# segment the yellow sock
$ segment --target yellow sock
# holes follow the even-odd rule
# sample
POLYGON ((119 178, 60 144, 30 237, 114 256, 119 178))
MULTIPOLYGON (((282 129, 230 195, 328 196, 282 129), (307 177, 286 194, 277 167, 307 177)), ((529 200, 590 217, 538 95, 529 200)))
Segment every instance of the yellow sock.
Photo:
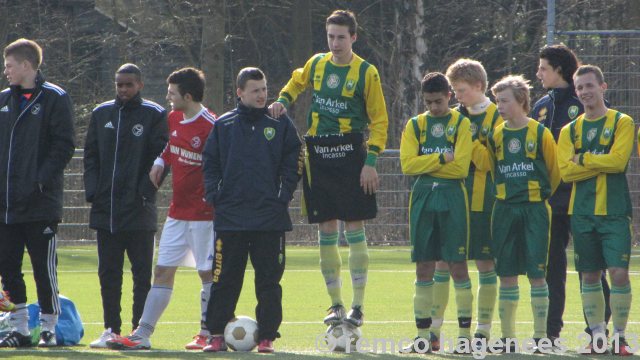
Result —
POLYGON ((516 338, 515 325, 515 321, 519 298, 519 288, 517 285, 513 287, 500 287, 499 292, 499 314, 501 323, 502 338, 516 338))
POLYGON ((338 247, 338 232, 332 233, 327 233, 319 232, 320 262, 321 271, 324 278, 328 293, 331 297, 332 305, 343 304, 341 293, 341 280, 340 276, 341 262, 341 258, 338 247))

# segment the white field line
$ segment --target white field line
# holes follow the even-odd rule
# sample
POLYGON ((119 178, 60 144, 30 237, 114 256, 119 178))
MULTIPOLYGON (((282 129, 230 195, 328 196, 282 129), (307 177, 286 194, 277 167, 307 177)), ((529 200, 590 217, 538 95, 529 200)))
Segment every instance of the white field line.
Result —
MULTIPOLYGON (((415 323, 415 320, 367 320, 365 324, 394 324, 415 323)), ((283 321, 282 325, 325 325, 320 321, 283 321)), ((168 325, 199 325, 200 321, 161 321, 157 324, 168 325)), ((564 324, 575 325, 585 325, 584 321, 563 321, 564 324)), ((104 322, 83 322, 83 325, 102 326, 104 322)), ((458 320, 445 320, 443 323, 458 324, 458 320)), ((627 325, 639 325, 640 321, 628 321, 627 325)), ((519 324, 533 324, 533 321, 518 321, 519 324)))
MULTIPOLYGON (((381 270, 371 269, 367 272, 372 273, 415 273, 415 270, 381 270)), ((58 270, 57 273, 97 273, 97 268, 95 269, 71 270, 58 270)), ((315 270, 311 269, 285 269, 285 273, 313 273, 320 272, 319 268, 315 270)), ((196 270, 188 269, 178 269, 177 272, 182 273, 196 273, 196 270)), ((640 275, 640 270, 638 271, 629 271, 630 275, 640 275)), ((578 274, 578 272, 571 270, 566 272, 569 274, 578 274)), ((478 273, 478 270, 469 270, 469 273, 478 273)), ((27 270, 22 273, 33 273, 33 270, 27 270)), ((253 272, 253 269, 246 269, 246 271, 253 272)))

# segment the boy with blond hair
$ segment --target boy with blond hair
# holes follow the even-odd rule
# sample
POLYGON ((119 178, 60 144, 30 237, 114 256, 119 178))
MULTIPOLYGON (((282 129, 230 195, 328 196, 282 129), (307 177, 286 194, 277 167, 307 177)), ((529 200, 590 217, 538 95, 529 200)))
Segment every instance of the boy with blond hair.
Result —
MULTIPOLYGON (((474 259, 479 272, 479 286, 477 296, 477 327, 473 338, 489 338, 497 292, 497 279, 490 242, 491 238, 490 227, 491 211, 495 198, 490 170, 490 162, 487 144, 488 134, 503 121, 495 104, 485 95, 488 85, 487 74, 482 64, 476 60, 461 58, 448 67, 446 74, 459 104, 455 109, 470 119, 473 148, 469 174, 465 181, 470 209, 470 244, 469 259, 474 259)), ((433 347, 438 345, 443 317, 447 305, 449 292, 449 269, 446 262, 440 261, 436 263, 434 279, 434 304, 432 312, 433 319, 431 341, 433 347)), ((464 315, 458 308, 458 321, 461 328, 470 329, 471 308, 464 315)), ((455 284, 456 297, 465 296, 464 292, 470 291, 470 284, 455 284)))
MULTIPOLYGON (((527 116, 530 111, 530 99, 529 82, 521 76, 510 75, 502 79, 491 88, 499 111, 505 122, 499 125, 489 137, 489 147, 491 155, 496 195, 491 224, 492 242, 497 274, 500 278, 499 299, 499 311, 501 322, 502 338, 515 339, 515 319, 519 298, 518 275, 527 275, 531 285, 531 306, 533 315, 534 339, 538 345, 541 339, 546 338, 546 327, 549 299, 545 275, 547 267, 551 210, 547 200, 557 188, 560 180, 556 158, 556 143, 548 128, 527 116)), ((508 341, 507 352, 513 351, 513 342, 508 341)))

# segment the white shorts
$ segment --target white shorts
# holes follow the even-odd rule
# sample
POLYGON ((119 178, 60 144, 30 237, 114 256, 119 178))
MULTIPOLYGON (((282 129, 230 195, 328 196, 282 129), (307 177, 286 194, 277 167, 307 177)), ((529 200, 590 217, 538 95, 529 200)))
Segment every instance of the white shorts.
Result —
POLYGON ((213 225, 213 221, 195 221, 177 220, 167 216, 163 229, 159 245, 157 266, 175 267, 179 266, 194 267, 199 271, 211 270, 213 262, 213 244, 215 235, 213 225))

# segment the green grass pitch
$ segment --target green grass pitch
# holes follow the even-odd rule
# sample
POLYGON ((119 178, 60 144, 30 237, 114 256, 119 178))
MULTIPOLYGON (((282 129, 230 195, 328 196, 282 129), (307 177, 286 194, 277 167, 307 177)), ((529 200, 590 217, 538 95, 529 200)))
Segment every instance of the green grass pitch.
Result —
MULTIPOLYGON (((188 352, 182 348, 199 329, 199 297, 200 283, 196 271, 182 268, 176 276, 176 283, 170 305, 161 319, 151 340, 153 349, 149 351, 127 352, 89 349, 88 344, 102 333, 102 310, 97 272, 97 252, 95 246, 81 247, 63 247, 59 249, 59 286, 62 294, 70 298, 76 303, 85 325, 85 336, 79 346, 41 349, 0 350, 0 358, 49 358, 53 359, 76 358, 100 358, 109 359, 132 358, 151 358, 174 359, 209 357, 224 359, 246 359, 264 355, 255 353, 238 353, 206 354, 199 352, 188 352)), ((275 342, 277 358, 298 359, 313 359, 349 357, 367 359, 424 357, 426 355, 410 355, 391 353, 388 346, 386 353, 370 354, 330 354, 316 350, 316 340, 327 329, 321 322, 330 303, 319 269, 317 247, 288 247, 286 270, 282 281, 283 291, 284 321, 280 329, 282 337, 275 342)), ((387 339, 395 341, 416 336, 413 315, 414 266, 411 261, 408 247, 371 247, 370 252, 370 270, 365 305, 365 323, 362 336, 372 341, 376 339, 387 339)), ((569 352, 562 356, 583 357, 574 351, 581 343, 579 336, 584 328, 577 275, 573 269, 572 252, 570 252, 564 336, 569 352)), ((519 304, 517 323, 518 337, 523 339, 532 335, 528 280, 521 276, 520 281, 521 300, 519 304)), ((255 300, 252 271, 249 265, 236 314, 254 317, 255 300)), ((126 263, 122 302, 123 332, 130 332, 131 300, 131 276, 126 263)), ((457 335, 453 289, 451 289, 450 301, 445 318, 443 337, 451 338, 457 335)), ((341 247, 343 263, 342 272, 345 302, 349 304, 351 296, 348 268, 348 248, 341 247)), ((632 287, 636 300, 640 289, 638 258, 640 250, 634 249, 631 269, 632 287)), ((627 336, 634 340, 640 329, 640 307, 632 306, 627 336)), ((29 302, 35 301, 35 291, 27 253, 25 256, 25 278, 27 282, 29 302)), ((470 263, 474 295, 477 289, 477 272, 474 265, 470 263)), ((491 337, 500 337, 497 309, 491 337)), ((514 354, 510 355, 487 355, 491 357, 527 358, 536 355, 514 354)), ((427 355, 434 358, 450 358, 461 356, 446 353, 427 355)))

